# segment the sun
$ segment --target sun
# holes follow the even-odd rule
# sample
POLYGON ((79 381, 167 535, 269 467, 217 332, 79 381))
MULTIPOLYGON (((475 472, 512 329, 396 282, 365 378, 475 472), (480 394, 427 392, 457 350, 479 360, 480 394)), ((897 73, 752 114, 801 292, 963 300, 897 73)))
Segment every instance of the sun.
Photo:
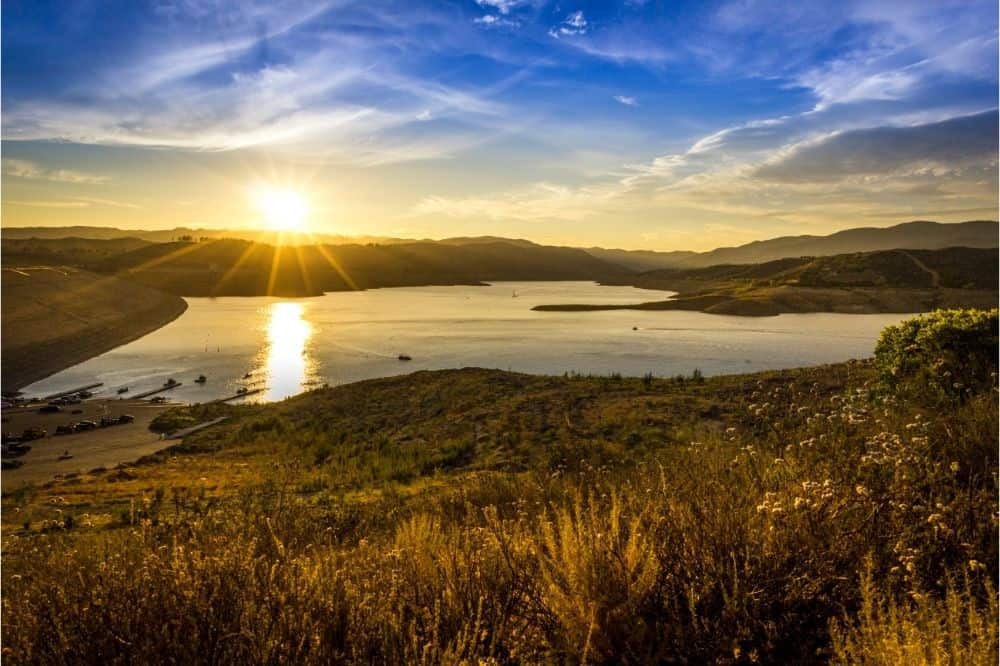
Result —
POLYGON ((275 231, 290 232, 303 232, 308 230, 308 220, 309 206, 302 194, 293 189, 273 187, 262 187, 254 189, 253 196, 253 202, 256 208, 262 216, 267 227, 275 231))

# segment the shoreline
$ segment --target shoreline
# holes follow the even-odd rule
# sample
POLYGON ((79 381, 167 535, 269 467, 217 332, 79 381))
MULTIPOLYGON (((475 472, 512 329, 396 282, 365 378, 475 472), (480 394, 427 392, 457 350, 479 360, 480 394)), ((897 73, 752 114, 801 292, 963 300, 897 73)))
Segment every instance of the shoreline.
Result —
POLYGON ((667 300, 625 304, 546 304, 533 307, 532 311, 547 312, 572 312, 622 310, 667 311, 697 311, 709 314, 750 317, 776 316, 782 314, 808 314, 825 313, 848 314, 919 314, 941 308, 972 308, 989 309, 997 306, 997 291, 946 288, 922 290, 896 289, 843 289, 795 287, 785 286, 773 288, 693 294, 680 294, 667 300))

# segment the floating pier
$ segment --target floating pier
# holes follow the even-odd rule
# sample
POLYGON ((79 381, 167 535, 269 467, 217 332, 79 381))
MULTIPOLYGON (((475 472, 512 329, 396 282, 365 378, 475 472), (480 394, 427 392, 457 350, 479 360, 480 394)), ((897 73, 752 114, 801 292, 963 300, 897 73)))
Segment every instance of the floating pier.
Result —
POLYGON ((166 391, 182 386, 184 384, 181 382, 177 382, 169 386, 164 386, 148 391, 132 396, 130 397, 133 399, 141 399, 166 391))
POLYGON ((226 420, 228 417, 223 416, 186 428, 175 431, 166 435, 164 439, 181 439, 188 435, 203 429, 217 424, 226 420))
POLYGON ((250 390, 242 393, 238 393, 231 396, 210 401, 210 403, 222 403, 237 399, 242 398, 260 393, 268 389, 264 388, 259 388, 250 390))
POLYGON ((103 386, 104 382, 98 382, 90 384, 84 386, 51 394, 43 397, 42 400, 50 400, 65 396, 74 394, 103 386))

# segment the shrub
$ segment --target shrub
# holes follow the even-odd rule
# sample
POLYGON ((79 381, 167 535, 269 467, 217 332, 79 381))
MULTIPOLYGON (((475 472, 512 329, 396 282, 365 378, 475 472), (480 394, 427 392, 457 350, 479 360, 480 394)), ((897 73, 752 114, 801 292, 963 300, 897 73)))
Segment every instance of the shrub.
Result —
POLYGON ((875 348, 875 361, 884 381, 893 391, 924 400, 963 400, 970 394, 990 389, 995 383, 998 358, 998 310, 940 310, 885 328, 875 348))
POLYGON ((943 600, 913 592, 906 601, 899 602, 877 589, 868 570, 862 577, 862 607, 856 619, 844 623, 834 622, 831 628, 835 664, 863 664, 873 666, 959 664, 984 666, 996 664, 998 624, 996 596, 989 581, 979 586, 986 601, 979 601, 969 580, 961 590, 950 586, 943 600))

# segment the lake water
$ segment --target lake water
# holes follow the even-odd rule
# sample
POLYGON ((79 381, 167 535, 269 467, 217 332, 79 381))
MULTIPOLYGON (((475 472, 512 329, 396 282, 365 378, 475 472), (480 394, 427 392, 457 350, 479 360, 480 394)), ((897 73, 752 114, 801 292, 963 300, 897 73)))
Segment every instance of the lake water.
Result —
POLYGON ((543 374, 579 373, 670 376, 699 369, 707 375, 796 367, 870 356, 881 328, 909 317, 905 315, 802 314, 755 318, 675 311, 532 312, 534 305, 558 303, 631 303, 668 298, 668 292, 601 286, 587 282, 533 282, 470 286, 403 288, 334 293, 307 299, 245 298, 189 298, 189 309, 175 321, 146 336, 27 387, 27 395, 44 395, 99 381, 105 384, 99 395, 113 395, 118 387, 129 386, 131 395, 157 387, 171 377, 184 385, 163 394, 174 400, 199 402, 235 394, 240 387, 265 389, 247 400, 274 401, 326 383, 335 384, 416 371, 474 366, 543 374), (192 382, 201 373, 209 379, 203 385, 192 382), (400 353, 412 356, 412 361, 399 361, 400 353))

